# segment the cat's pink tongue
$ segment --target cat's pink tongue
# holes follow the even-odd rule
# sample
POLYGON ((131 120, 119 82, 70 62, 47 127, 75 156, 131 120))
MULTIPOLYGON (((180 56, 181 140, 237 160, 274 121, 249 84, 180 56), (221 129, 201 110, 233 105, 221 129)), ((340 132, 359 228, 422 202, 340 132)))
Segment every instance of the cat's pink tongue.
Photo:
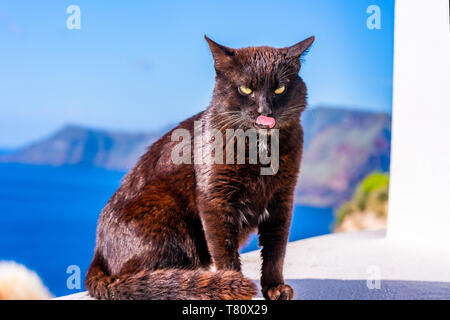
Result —
POLYGON ((263 116, 259 116, 256 121, 257 124, 261 125, 270 126, 268 127, 273 128, 275 125, 275 119, 271 117, 263 116))

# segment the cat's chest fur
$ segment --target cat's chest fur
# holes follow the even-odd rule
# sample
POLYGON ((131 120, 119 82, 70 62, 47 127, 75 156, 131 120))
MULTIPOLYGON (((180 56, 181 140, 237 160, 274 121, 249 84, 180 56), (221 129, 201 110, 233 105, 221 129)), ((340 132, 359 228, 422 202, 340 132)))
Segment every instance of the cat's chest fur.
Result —
MULTIPOLYGON (((248 164, 248 156, 245 164, 221 164, 209 163, 195 166, 195 173, 197 200, 213 203, 217 206, 222 207, 232 214, 242 228, 254 228, 270 217, 270 202, 278 192, 291 192, 284 189, 286 185, 291 185, 297 178, 302 149, 302 131, 300 126, 290 130, 288 135, 280 134, 277 172, 272 175, 261 175, 261 168, 267 168, 271 164, 248 164)), ((245 148, 248 152, 248 142, 245 148)))

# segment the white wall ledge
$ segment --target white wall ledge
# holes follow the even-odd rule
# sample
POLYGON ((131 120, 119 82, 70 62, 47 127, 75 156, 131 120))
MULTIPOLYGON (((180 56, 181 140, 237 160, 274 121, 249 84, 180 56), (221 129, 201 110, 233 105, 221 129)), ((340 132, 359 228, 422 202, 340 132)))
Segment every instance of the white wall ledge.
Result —
MULTIPOLYGON (((450 256, 447 251, 423 247, 416 247, 406 243, 395 242, 385 237, 385 230, 331 234, 289 243, 285 260, 284 273, 287 283, 293 286, 296 293, 295 299, 450 299, 450 256), (366 281, 375 275, 380 275, 380 289, 369 289, 366 281)), ((260 251, 254 251, 242 255, 243 273, 248 277, 257 281, 259 277, 260 263, 260 251)), ((57 299, 81 300, 90 299, 87 293, 83 292, 57 299)))

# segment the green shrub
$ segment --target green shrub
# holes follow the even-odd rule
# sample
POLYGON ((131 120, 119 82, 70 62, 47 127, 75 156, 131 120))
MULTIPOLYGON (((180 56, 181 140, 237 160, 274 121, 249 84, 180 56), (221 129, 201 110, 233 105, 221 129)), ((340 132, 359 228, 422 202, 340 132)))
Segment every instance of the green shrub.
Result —
POLYGON ((335 226, 339 226, 347 215, 356 212, 362 212, 368 210, 375 212, 381 216, 387 216, 386 205, 388 200, 389 180, 389 174, 387 173, 374 172, 365 177, 357 186, 354 192, 352 199, 339 207, 336 212, 336 219, 335 226))

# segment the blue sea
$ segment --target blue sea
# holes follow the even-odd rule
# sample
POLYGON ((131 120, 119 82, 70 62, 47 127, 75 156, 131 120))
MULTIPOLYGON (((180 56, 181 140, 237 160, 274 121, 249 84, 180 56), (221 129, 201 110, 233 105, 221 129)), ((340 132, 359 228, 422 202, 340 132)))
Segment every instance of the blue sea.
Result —
MULTIPOLYGON (((72 265, 79 266, 83 277, 82 281, 91 261, 95 244, 96 225, 99 213, 119 185, 124 173, 94 168, 77 167, 73 166, 59 167, 12 164, 0 164, 0 260, 14 260, 37 272, 54 296, 59 296, 75 293, 84 289, 68 289, 67 284, 68 275, 67 268, 72 265)), ((329 233, 333 220, 333 209, 314 208, 303 206, 295 206, 293 220, 290 236, 291 241, 329 233)), ((257 243, 255 235, 240 252, 245 252, 257 249, 257 243)))

